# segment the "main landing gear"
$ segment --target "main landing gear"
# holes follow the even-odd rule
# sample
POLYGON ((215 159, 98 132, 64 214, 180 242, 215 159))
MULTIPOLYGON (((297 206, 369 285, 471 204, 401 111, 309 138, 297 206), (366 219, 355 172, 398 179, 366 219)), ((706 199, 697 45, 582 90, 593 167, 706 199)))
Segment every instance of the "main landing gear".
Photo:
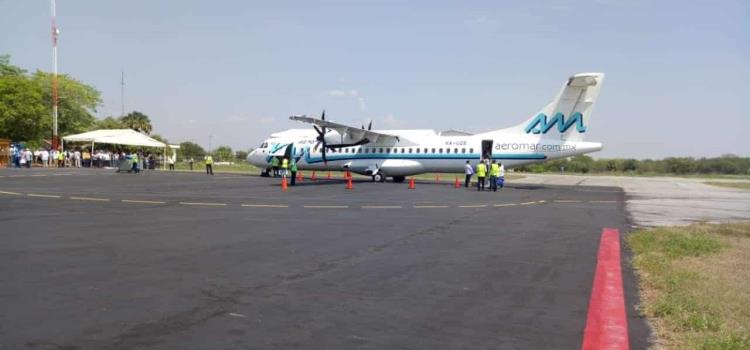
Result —
MULTIPOLYGON (((376 173, 378 174, 372 175, 372 181, 375 182, 385 182, 386 178, 386 176, 382 173, 376 173)), ((406 180, 404 176, 393 176, 392 178, 394 183, 402 183, 406 180)))

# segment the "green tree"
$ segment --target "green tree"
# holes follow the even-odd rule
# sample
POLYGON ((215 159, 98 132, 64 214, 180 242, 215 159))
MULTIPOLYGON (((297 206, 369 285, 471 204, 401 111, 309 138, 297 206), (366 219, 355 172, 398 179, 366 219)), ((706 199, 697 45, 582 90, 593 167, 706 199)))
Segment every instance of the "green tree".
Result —
POLYGON ((10 64, 10 55, 0 55, 0 76, 22 76, 26 74, 26 71, 19 67, 10 64))
POLYGON ((169 144, 169 141, 160 135, 158 134, 151 134, 153 135, 148 135, 152 138, 158 141, 162 142, 166 144, 169 144))
POLYGON ((149 116, 137 111, 133 111, 125 116, 121 117, 120 120, 126 127, 146 134, 150 134, 152 130, 152 127, 149 116))
MULTIPOLYGON (((89 130, 96 121, 94 116, 96 109, 101 103, 101 95, 99 91, 93 87, 64 74, 58 74, 58 130, 60 135, 72 134, 89 130)), ((44 104, 48 106, 52 106, 52 83, 53 75, 47 72, 37 71, 31 77, 41 88, 44 104)), ((47 113, 51 117, 51 113, 47 113)))
POLYGON ((181 142, 180 145, 180 149, 178 150, 178 154, 181 159, 187 160, 191 158, 198 160, 202 158, 206 153, 204 149, 199 145, 192 142, 181 142))
POLYGON ((220 146, 213 152, 218 161, 228 161, 232 160, 233 153, 231 147, 227 146, 220 146))
POLYGON ((239 161, 244 161, 246 160, 249 153, 248 151, 242 151, 240 150, 235 152, 235 158, 239 161))
POLYGON ((114 117, 109 116, 105 118, 95 120, 95 121, 90 128, 90 130, 107 129, 122 129, 126 128, 121 122, 120 120, 114 117))
POLYGON ((24 75, 0 75, 0 136, 18 141, 40 141, 51 134, 51 119, 49 107, 43 103, 42 92, 38 85, 24 75))

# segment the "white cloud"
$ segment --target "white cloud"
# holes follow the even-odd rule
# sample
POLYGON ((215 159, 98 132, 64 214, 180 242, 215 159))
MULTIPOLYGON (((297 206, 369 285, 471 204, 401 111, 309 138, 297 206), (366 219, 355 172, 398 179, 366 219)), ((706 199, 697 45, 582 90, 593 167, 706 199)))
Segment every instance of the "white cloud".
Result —
POLYGON ((193 127, 197 125, 198 123, 199 122, 195 119, 187 119, 182 121, 182 125, 186 127, 193 127))
POLYGON ((367 107, 365 99, 360 94, 357 90, 353 89, 346 90, 344 89, 333 89, 329 90, 328 94, 333 97, 337 97, 354 98, 356 99, 360 110, 364 112, 367 107))
POLYGON ((249 119, 246 117, 236 115, 232 115, 228 117, 224 120, 230 123, 243 123, 247 121, 249 119))
POLYGON ((257 120, 258 123, 263 125, 267 125, 272 124, 275 122, 275 118, 271 116, 267 116, 269 117, 262 117, 257 120))
POLYGON ((338 90, 334 89, 329 91, 329 95, 333 97, 343 97, 347 96, 347 91, 342 90, 338 90))
POLYGON ((389 113, 383 119, 383 123, 386 127, 391 128, 397 128, 402 127, 403 123, 402 121, 396 118, 396 117, 389 113))

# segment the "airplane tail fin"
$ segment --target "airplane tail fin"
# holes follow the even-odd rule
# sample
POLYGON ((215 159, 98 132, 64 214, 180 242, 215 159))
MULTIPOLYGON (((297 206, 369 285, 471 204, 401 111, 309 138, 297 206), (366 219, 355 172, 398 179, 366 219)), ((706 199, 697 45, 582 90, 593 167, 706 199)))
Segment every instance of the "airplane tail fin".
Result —
POLYGON ((593 109, 604 79, 604 73, 581 73, 573 76, 568 79, 554 100, 524 123, 511 128, 515 132, 519 132, 531 135, 538 135, 544 138, 552 138, 573 141, 583 141, 586 132, 591 119, 593 109))

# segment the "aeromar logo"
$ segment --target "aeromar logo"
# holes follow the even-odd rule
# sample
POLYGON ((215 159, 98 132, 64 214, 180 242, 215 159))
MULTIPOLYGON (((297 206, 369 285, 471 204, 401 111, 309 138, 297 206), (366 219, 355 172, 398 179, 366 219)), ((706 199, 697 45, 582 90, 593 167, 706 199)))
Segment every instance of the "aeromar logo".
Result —
POLYGON ((582 133, 586 131, 586 128, 583 122, 583 115, 579 112, 575 112, 566 120, 564 114, 557 112, 549 121, 546 114, 542 113, 538 114, 527 126, 525 130, 526 133, 540 134, 546 134, 553 126, 557 125, 557 130, 562 134, 574 125, 576 126, 576 131, 582 133))

